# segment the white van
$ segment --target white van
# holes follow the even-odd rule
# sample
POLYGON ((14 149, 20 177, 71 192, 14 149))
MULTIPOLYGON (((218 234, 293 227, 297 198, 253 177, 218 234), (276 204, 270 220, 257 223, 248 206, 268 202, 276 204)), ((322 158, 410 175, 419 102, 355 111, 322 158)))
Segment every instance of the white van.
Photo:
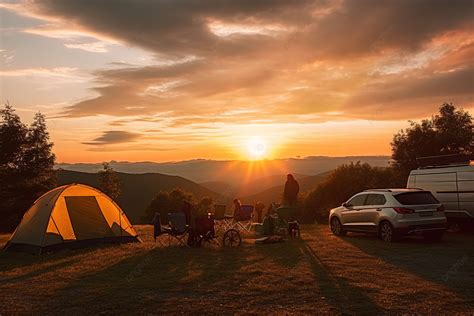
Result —
POLYGON ((434 196, 444 205, 447 219, 451 221, 459 220, 462 221, 474 221, 474 166, 471 161, 469 165, 431 167, 413 170, 410 173, 407 183, 407 188, 419 188, 425 190, 431 191, 434 196))

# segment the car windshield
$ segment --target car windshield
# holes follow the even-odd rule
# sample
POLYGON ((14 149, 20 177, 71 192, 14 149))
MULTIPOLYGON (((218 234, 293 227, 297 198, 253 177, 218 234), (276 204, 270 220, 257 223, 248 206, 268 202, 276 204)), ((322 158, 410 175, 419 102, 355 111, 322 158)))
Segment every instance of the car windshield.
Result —
POLYGON ((398 194, 394 196, 397 201, 404 205, 416 205, 433 204, 437 204, 440 202, 430 193, 432 192, 423 191, 419 191, 421 192, 410 192, 398 194))

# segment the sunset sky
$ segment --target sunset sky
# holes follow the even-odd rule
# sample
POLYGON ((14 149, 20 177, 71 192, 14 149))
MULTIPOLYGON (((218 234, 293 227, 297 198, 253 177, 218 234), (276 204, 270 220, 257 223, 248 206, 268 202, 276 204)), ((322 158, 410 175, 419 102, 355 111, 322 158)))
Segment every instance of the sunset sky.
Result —
POLYGON ((407 120, 417 120, 431 116, 443 102, 451 102, 474 113, 474 1, 361 0, 343 1, 250 1, 182 1, 120 0, 0 1, 0 95, 2 103, 10 101, 25 122, 30 122, 35 112, 40 111, 46 115, 58 162, 92 162, 114 160, 143 161, 169 161, 199 158, 223 159, 277 158, 316 155, 340 156, 357 155, 389 155, 391 137, 400 129, 408 126, 407 120))

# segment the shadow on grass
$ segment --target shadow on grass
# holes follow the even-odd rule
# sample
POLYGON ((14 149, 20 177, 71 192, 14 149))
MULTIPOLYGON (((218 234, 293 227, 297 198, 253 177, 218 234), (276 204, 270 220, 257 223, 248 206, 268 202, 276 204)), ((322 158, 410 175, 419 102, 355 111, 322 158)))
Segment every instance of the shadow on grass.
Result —
MULTIPOLYGON (((256 310, 265 301, 270 302, 268 306, 278 305, 274 294, 243 290, 249 288, 244 285, 268 277, 267 286, 273 289, 281 287, 277 282, 284 282, 285 278, 279 278, 280 269, 270 273, 261 260, 271 260, 278 266, 299 270, 298 263, 308 264, 320 291, 315 300, 322 300, 336 311, 343 313, 383 312, 383 310, 358 288, 332 273, 319 259, 312 249, 303 240, 292 240, 287 242, 269 245, 246 245, 237 249, 216 248, 200 249, 191 249, 178 247, 164 248, 152 248, 136 256, 130 257, 104 269, 84 276, 58 291, 53 304, 47 309, 74 312, 105 310, 109 313, 135 310, 141 313, 159 313, 159 307, 166 311, 192 311, 198 313, 227 313, 234 308, 244 308, 250 303, 256 310), (87 304, 93 300, 94 304, 87 304)), ((289 291, 283 285, 280 291, 289 291)), ((305 306, 313 311, 310 304, 305 306)))
POLYGON ((45 265, 50 266, 61 263, 64 265, 75 260, 75 256, 95 251, 98 249, 102 249, 117 246, 113 244, 99 244, 92 247, 71 250, 67 249, 40 255, 35 255, 27 253, 11 252, 0 251, 0 272, 6 272, 20 268, 26 268, 38 265, 45 265))
POLYGON ((305 242, 300 239, 291 239, 284 242, 272 244, 255 244, 255 248, 257 252, 263 256, 267 257, 271 257, 276 263, 287 268, 293 268, 304 259, 305 255, 302 250, 302 246, 305 242))
POLYGON ((347 281, 340 277, 339 277, 326 266, 311 247, 306 243, 301 244, 301 248, 306 258, 310 263, 313 274, 319 285, 321 292, 324 296, 324 299, 340 313, 345 314, 364 314, 368 313, 373 314, 379 314, 386 311, 378 305, 367 295, 360 288, 350 285, 347 281))
MULTIPOLYGON (((245 258, 245 247, 237 250, 233 249, 191 249, 178 247, 153 248, 137 256, 127 258, 103 270, 85 276, 58 292, 54 303, 56 308, 67 306, 73 311, 89 310, 96 311, 98 306, 109 312, 131 311, 136 310, 158 313, 157 306, 163 306, 166 302, 175 301, 175 310, 179 312, 179 305, 186 301, 207 300, 214 300, 213 293, 220 292, 226 288, 231 291, 234 287, 236 292, 242 277, 236 272, 244 266, 255 264, 255 258, 245 258), (94 306, 84 306, 84 302, 89 302, 91 296, 94 296, 94 306)), ((234 296, 230 292, 229 299, 234 296)), ((189 305, 183 309, 189 310, 189 305)))
POLYGON ((342 239, 355 246, 366 253, 409 272, 431 281, 448 287, 467 297, 474 298, 474 284, 465 281, 474 278, 474 236, 467 234, 462 234, 446 233, 441 242, 430 242, 425 240, 421 237, 408 237, 394 243, 384 243, 377 236, 361 234, 350 234, 342 239))

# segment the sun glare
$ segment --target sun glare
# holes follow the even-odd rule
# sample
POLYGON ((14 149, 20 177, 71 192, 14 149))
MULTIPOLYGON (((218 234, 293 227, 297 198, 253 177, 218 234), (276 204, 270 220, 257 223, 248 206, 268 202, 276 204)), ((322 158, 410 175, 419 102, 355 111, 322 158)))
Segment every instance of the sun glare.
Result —
POLYGON ((260 159, 264 157, 267 151, 267 147, 265 142, 262 138, 258 137, 254 137, 250 139, 249 139, 247 143, 247 147, 248 153, 252 159, 260 159))

